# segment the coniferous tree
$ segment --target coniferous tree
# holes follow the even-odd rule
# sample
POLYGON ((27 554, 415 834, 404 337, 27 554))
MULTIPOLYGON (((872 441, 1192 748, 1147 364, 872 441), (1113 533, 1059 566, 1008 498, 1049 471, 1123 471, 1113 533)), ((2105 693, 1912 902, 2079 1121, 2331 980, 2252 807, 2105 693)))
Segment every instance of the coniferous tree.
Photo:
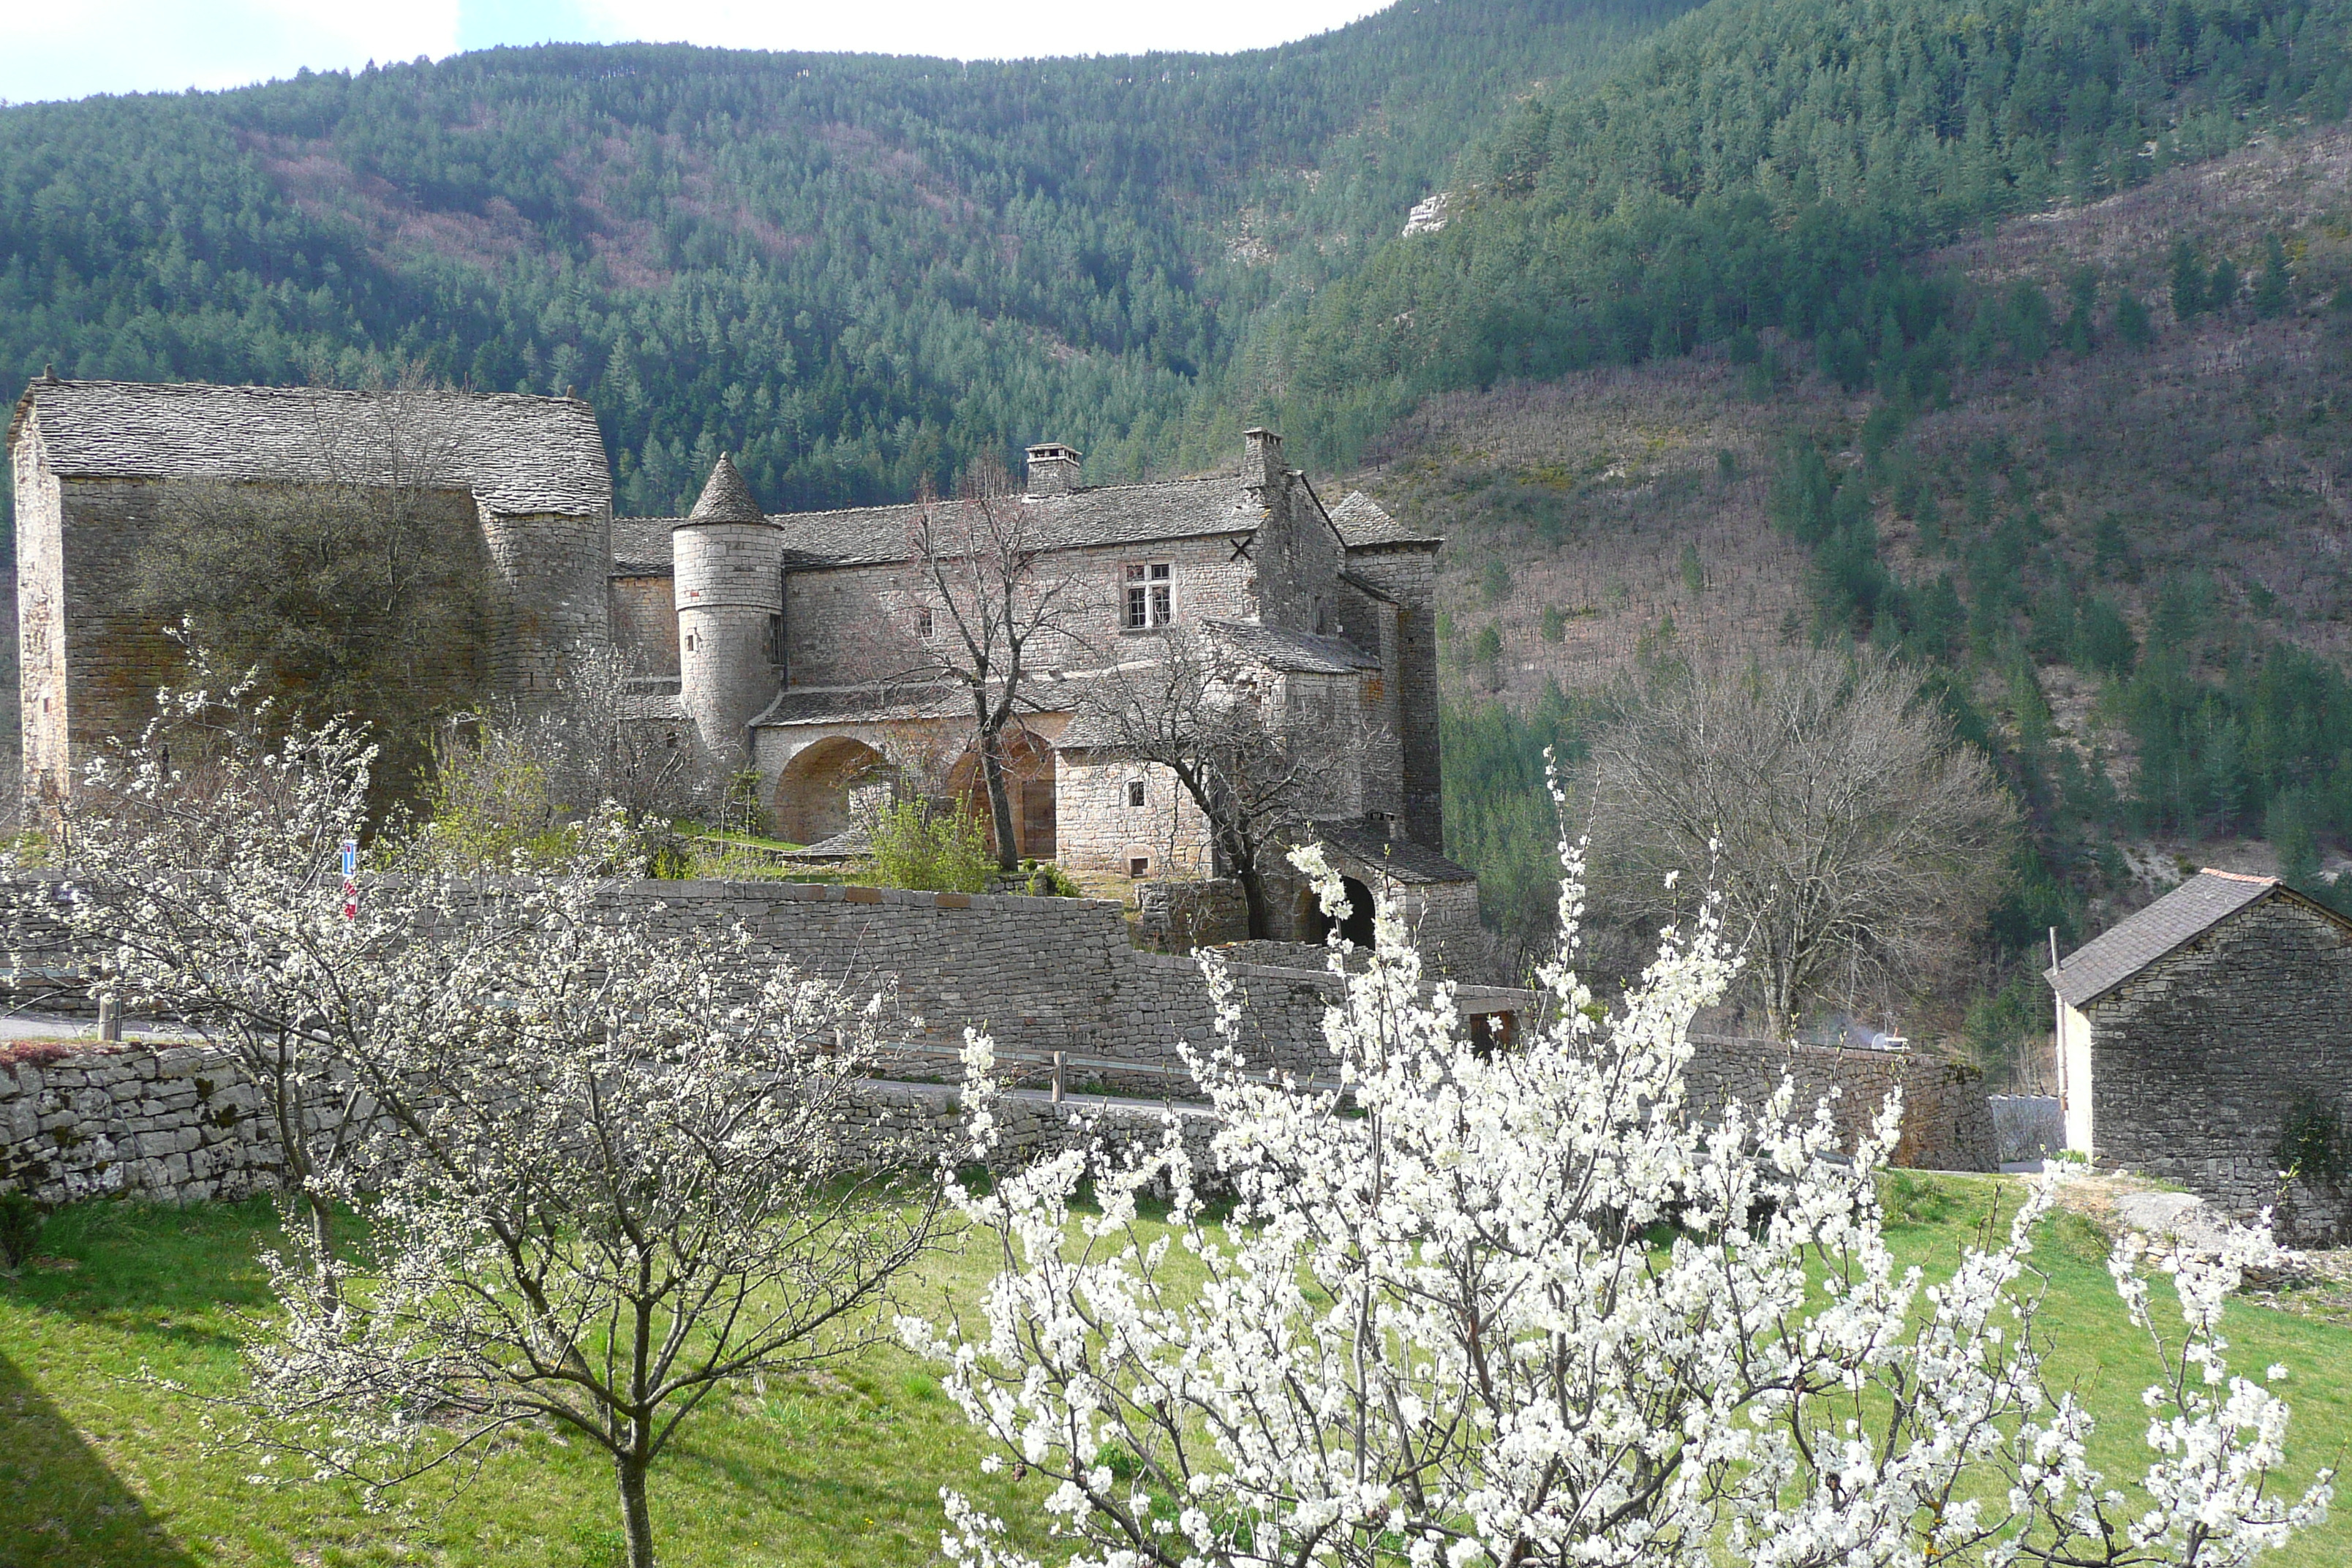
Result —
POLYGON ((2263 319, 2273 319, 2284 313, 2290 303, 2290 275, 2284 247, 2274 233, 2266 238, 2264 263, 2256 285, 2252 300, 2256 315, 2263 319))
POLYGON ((2176 318, 2185 323, 2209 308, 2206 272, 2189 239, 2175 238, 2170 251, 2171 304, 2176 318))

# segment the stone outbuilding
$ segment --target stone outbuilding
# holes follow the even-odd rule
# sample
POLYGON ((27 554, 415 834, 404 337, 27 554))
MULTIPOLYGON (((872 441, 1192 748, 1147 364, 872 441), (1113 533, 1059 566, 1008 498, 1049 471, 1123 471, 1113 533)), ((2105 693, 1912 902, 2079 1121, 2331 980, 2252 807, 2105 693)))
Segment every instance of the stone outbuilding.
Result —
POLYGON ((68 380, 47 375, 34 380, 16 405, 6 431, 16 496, 23 760, 27 799, 61 794, 93 744, 139 732, 178 659, 159 616, 140 607, 133 586, 140 550, 158 522, 209 486, 268 487, 282 492, 315 492, 325 505, 346 505, 352 491, 398 488, 456 525, 478 528, 493 593, 489 678, 494 690, 516 695, 550 689, 574 651, 607 643, 612 493, 602 436, 592 407, 579 399, 416 390, 379 391, 68 380))
POLYGON ((2352 1181, 2347 1181, 2347 1126, 2352 1123, 2352 921, 2273 879, 2207 868, 2076 951, 2046 973, 2057 997, 2059 1068, 2069 1150, 2183 1184, 2222 1210, 2242 1213, 2275 1205, 2283 1229, 2304 1240, 2343 1236, 2352 1226, 2352 1181))

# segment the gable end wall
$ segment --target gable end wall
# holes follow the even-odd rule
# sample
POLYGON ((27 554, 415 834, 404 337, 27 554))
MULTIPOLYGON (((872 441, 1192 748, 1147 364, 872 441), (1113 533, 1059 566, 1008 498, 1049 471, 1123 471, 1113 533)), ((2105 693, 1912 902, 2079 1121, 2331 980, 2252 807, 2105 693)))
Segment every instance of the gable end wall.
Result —
POLYGON ((2352 932, 2287 897, 2272 897, 2245 910, 2091 1005, 2093 1122, 2099 1158, 2183 1184, 2224 1211, 2245 1212, 2280 1204, 2282 1223, 2306 1239, 2352 1227, 2352 1194, 2298 1186, 2282 1205, 2276 1152, 2284 1121, 2299 1096, 2316 1097, 2352 1126, 2352 932))

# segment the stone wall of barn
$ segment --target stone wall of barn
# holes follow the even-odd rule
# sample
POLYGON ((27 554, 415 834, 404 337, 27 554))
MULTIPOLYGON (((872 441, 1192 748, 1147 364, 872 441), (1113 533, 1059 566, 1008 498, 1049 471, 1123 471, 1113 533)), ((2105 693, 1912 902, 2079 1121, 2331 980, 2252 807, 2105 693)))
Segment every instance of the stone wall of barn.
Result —
POLYGON ((2091 1027, 2091 1137, 2096 1159, 2177 1182, 2224 1212, 2246 1213, 2274 1205, 2282 1228, 2305 1242, 2341 1237, 2352 1231, 2352 1173, 2346 1172, 2347 1127, 2352 1127, 2352 932, 2289 897, 2274 896, 2242 910, 2084 1009, 2091 1027), (2297 1180, 2283 1181, 2291 1124, 2337 1145, 2334 1161, 2308 1158, 2297 1180))

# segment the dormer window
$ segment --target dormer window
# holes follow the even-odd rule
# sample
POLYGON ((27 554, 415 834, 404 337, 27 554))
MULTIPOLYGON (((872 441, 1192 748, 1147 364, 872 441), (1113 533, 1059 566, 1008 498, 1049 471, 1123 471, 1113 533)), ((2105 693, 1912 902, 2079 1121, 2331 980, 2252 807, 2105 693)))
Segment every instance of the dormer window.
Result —
POLYGON ((1172 567, 1171 563, 1130 563, 1123 565, 1123 628, 1132 630, 1165 626, 1172 622, 1172 567))

